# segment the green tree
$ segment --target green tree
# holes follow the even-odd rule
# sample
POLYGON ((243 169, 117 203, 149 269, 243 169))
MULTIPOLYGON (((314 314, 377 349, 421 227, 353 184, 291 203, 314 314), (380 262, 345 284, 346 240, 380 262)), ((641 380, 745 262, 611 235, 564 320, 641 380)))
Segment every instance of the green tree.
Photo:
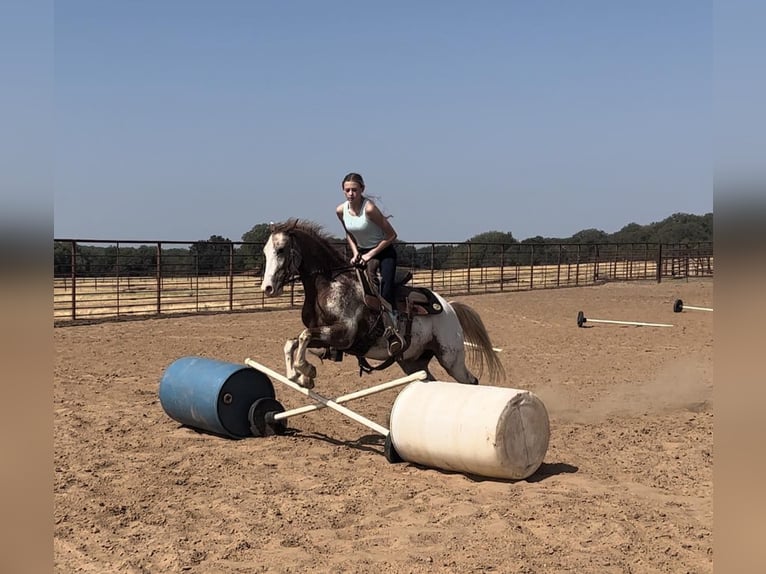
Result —
POLYGON ((124 276, 152 276, 156 274, 157 256, 157 250, 155 246, 143 245, 137 247, 120 247, 120 273, 124 276))
POLYGON ((617 232, 610 236, 610 240, 619 242, 630 243, 637 243, 650 242, 652 237, 651 230, 648 226, 643 226, 633 222, 625 226, 617 232))
POLYGON ((682 213, 676 213, 658 222, 654 222, 647 225, 640 225, 632 222, 608 237, 610 241, 621 243, 686 243, 713 242, 713 214, 697 215, 682 213))
POLYGON ((240 248, 240 255, 246 269, 253 270, 259 272, 263 267, 265 260, 262 250, 271 233, 269 223, 259 223, 242 235, 242 239, 243 243, 240 248))
POLYGON ((162 275, 166 277, 176 276, 181 277, 194 276, 196 273, 195 259, 189 248, 171 247, 173 248, 162 249, 162 275))
POLYGON ((191 245, 189 250, 192 257, 196 259, 196 264, 200 274, 207 274, 214 275, 227 274, 229 270, 230 257, 232 245, 231 240, 217 235, 213 235, 206 241, 198 241, 191 245))
POLYGON ((603 243, 609 240, 609 236, 606 232, 593 228, 582 230, 576 233, 571 237, 570 241, 574 243, 589 244, 603 243))
POLYGON ((712 214, 705 216, 699 216, 683 213, 677 213, 656 224, 656 240, 665 243, 694 243, 704 241, 712 241, 712 214))
POLYGON ((71 251, 72 247, 70 242, 54 241, 54 277, 63 277, 71 275, 71 251))
POLYGON ((439 244, 432 247, 429 245, 423 247, 417 248, 414 261, 415 267, 423 269, 430 269, 433 261, 433 269, 442 269, 446 267, 446 262, 450 257, 453 247, 452 245, 439 244))
POLYGON ((471 267, 491 267, 498 266, 506 261, 503 253, 511 245, 518 243, 511 232, 490 231, 481 233, 470 238, 471 246, 471 267))

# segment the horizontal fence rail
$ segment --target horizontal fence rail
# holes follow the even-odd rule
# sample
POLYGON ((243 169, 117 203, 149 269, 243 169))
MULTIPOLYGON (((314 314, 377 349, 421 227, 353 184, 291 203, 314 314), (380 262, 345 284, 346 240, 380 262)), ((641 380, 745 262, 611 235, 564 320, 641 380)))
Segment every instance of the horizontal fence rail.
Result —
MULTIPOLYGON (((54 243, 54 323, 59 324, 85 320, 103 320, 163 315, 245 311, 292 308, 303 304, 301 283, 291 284, 280 297, 267 298, 261 293, 262 243, 230 242, 123 241, 56 239, 54 243)), ((447 297, 460 295, 595 285, 607 281, 662 280, 666 278, 712 277, 714 264, 712 243, 672 244, 647 243, 557 244, 523 243, 504 244, 466 242, 462 243, 400 243, 396 245, 399 267, 413 273, 411 285, 428 287, 447 297)), ((338 248, 345 251, 346 245, 339 242, 338 248)))

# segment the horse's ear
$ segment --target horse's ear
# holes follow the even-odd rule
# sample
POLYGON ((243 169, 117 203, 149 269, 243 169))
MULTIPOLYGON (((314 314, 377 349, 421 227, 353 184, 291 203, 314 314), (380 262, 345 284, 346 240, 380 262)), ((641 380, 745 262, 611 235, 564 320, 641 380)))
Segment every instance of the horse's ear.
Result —
POLYGON ((269 232, 272 233, 275 231, 276 227, 276 226, 275 222, 271 221, 270 223, 269 221, 269 232))
POLYGON ((292 223, 289 228, 289 231, 293 231, 297 226, 299 221, 297 218, 293 220, 292 223))

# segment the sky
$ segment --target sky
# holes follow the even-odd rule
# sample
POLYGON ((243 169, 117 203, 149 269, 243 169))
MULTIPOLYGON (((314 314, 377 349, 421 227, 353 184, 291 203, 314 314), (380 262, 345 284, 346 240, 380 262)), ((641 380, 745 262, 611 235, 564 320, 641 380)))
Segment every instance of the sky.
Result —
POLYGON ((511 232, 515 238, 567 237, 587 227, 613 232, 632 222, 648 224, 678 212, 701 214, 713 211, 713 3, 705 0, 579 1, 324 1, 70 0, 55 3, 53 17, 53 229, 55 238, 197 241, 218 234, 236 242, 256 224, 296 217, 321 223, 331 234, 342 234, 334 209, 343 199, 340 182, 347 172, 358 172, 403 241, 462 241, 488 230, 511 232))

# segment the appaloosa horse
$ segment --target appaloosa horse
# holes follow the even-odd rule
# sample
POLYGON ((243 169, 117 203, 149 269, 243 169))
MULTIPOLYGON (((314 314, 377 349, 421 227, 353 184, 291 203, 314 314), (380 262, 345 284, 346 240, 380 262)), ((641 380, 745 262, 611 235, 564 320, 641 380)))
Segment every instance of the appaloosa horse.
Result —
POLYGON ((380 308, 370 304, 370 298, 361 275, 332 243, 332 239, 315 223, 295 219, 272 225, 271 234, 263 250, 266 259, 261 289, 267 297, 279 295, 286 283, 299 278, 303 286, 305 297, 302 309, 302 321, 305 328, 296 339, 289 339, 284 346, 287 377, 307 388, 313 388, 317 369, 306 358, 307 348, 324 349, 324 357, 329 357, 334 349, 336 357, 343 356, 337 351, 356 356, 362 370, 369 370, 368 358, 385 362, 374 369, 385 368, 395 361, 407 375, 423 369, 433 381, 428 365, 433 356, 458 383, 478 384, 478 379, 467 368, 465 362, 466 347, 481 376, 486 363, 491 382, 505 374, 481 319, 476 311, 463 303, 447 301, 437 294, 424 288, 400 286, 398 290, 404 298, 398 303, 405 342, 404 349, 391 357, 386 342, 380 308))

